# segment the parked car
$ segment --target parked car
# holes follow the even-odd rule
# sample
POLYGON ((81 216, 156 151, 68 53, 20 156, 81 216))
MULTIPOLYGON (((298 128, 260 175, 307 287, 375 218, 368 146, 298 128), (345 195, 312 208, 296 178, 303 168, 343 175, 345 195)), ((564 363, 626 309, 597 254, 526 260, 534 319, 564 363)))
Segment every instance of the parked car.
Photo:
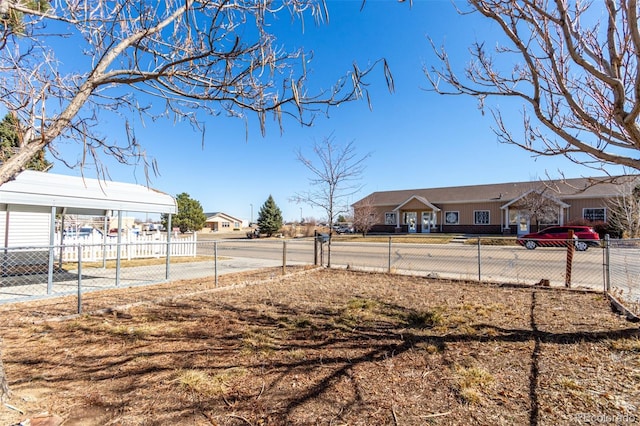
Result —
POLYGON ((247 238, 252 239, 260 238, 260 232, 259 228, 255 228, 250 231, 246 233, 247 238))
POLYGON ((71 228, 64 231, 64 237, 71 238, 86 238, 90 236, 95 232, 101 232, 91 227, 81 227, 79 228, 71 228))
POLYGON ((548 247, 549 246, 566 246, 569 230, 574 230, 574 243, 576 250, 581 251, 587 250, 589 246, 600 247, 600 240, 599 235, 592 227, 586 226, 574 226, 569 225, 565 226, 557 226, 549 227, 537 232, 519 236, 517 239, 517 243, 530 250, 534 249, 538 246, 548 247))
POLYGON ((354 231, 352 227, 343 224, 336 227, 335 230, 338 234, 353 233, 354 231))

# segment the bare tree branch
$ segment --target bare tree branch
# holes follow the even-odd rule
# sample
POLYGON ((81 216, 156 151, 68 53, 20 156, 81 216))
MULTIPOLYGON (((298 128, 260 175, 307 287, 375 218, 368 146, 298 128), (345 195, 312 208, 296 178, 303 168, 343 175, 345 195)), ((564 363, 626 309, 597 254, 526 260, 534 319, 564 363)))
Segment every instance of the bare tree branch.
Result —
POLYGON ((609 200, 607 221, 612 228, 620 231, 623 237, 628 238, 640 238, 640 181, 636 178, 630 177, 618 186, 619 193, 618 196, 609 200))
POLYGON ((262 134, 266 131, 267 116, 272 115, 282 131, 283 119, 288 117, 309 126, 317 114, 326 114, 329 108, 350 101, 369 97, 365 78, 378 64, 382 65, 389 89, 393 91, 393 81, 386 62, 381 59, 362 69, 356 66, 331 86, 313 93, 309 91, 306 70, 310 56, 302 50, 289 51, 279 46, 270 26, 278 15, 286 14, 303 22, 311 17, 316 24, 328 20, 327 7, 323 0, 217 0, 161 0, 142 2, 132 0, 52 1, 46 7, 36 8, 24 0, 1 0, 0 9, 20 16, 19 25, 0 18, 0 104, 8 111, 17 114, 26 126, 24 144, 16 154, 0 166, 0 184, 12 178, 38 152, 44 148, 71 167, 93 163, 104 178, 108 173, 100 158, 109 154, 122 163, 143 163, 147 172, 156 171, 157 165, 134 136, 133 122, 167 118, 192 124, 195 130, 204 132, 204 116, 224 114, 247 121, 250 112, 258 118, 262 134), (99 122, 106 112, 120 115, 127 126, 127 141, 119 141, 99 133, 99 122), (76 142, 83 153, 80 159, 60 158, 59 142, 76 142), (72 56, 73 64, 61 63, 72 56))
POLYGON ((621 165, 640 170, 640 126, 638 119, 640 112, 640 77, 637 72, 640 56, 640 33, 638 27, 638 6, 636 0, 606 0, 604 12, 600 2, 581 2, 561 0, 526 0, 515 2, 504 0, 468 0, 471 10, 497 23, 508 41, 508 45, 497 45, 491 53, 482 41, 474 43, 470 49, 471 61, 464 71, 464 80, 453 67, 446 50, 430 41, 441 65, 423 69, 434 91, 448 95, 469 95, 477 98, 482 110, 488 97, 507 97, 521 99, 525 106, 522 117, 523 134, 517 135, 509 130, 502 113, 498 108, 490 109, 497 124, 494 130, 500 142, 516 145, 538 156, 564 156, 576 163, 600 170, 606 165, 621 165))

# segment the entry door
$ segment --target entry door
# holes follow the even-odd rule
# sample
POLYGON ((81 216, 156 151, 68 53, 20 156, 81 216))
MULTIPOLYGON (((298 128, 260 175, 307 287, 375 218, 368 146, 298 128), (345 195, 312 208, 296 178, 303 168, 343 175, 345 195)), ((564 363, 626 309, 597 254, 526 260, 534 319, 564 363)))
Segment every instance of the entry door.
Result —
POLYGON ((523 214, 519 214, 517 224, 518 222, 517 235, 522 235, 526 234, 530 232, 530 219, 528 215, 523 214))
POLYGON ((408 226, 408 232, 411 233, 416 233, 417 229, 417 212, 406 212, 405 215, 405 222, 408 226))
POLYGON ((432 212, 422 212, 422 233, 430 233, 430 229, 433 227, 435 220, 434 213, 432 212))

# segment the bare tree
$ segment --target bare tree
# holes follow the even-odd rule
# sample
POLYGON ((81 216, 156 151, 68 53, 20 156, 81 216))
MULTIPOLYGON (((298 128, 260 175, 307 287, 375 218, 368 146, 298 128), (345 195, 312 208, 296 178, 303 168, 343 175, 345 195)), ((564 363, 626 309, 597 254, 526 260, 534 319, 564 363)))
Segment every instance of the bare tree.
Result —
POLYGON ((560 209, 559 205, 560 201, 552 195, 547 193, 547 188, 527 191, 513 206, 523 213, 528 215, 530 221, 536 224, 536 230, 539 230, 541 224, 553 224, 558 223, 560 209))
POLYGON ((331 239, 333 232, 333 225, 338 215, 349 213, 348 199, 362 188, 358 183, 364 169, 364 162, 370 155, 370 153, 358 158, 352 141, 342 147, 335 143, 333 135, 314 144, 313 150, 318 160, 311 159, 298 150, 297 159, 312 173, 312 177, 309 179, 313 189, 307 192, 295 194, 292 198, 293 201, 322 209, 326 213, 329 227, 328 255, 327 266, 331 267, 331 239))
POLYGON ((630 179, 618 186, 619 192, 618 196, 609 200, 609 213, 607 219, 608 225, 615 230, 621 231, 623 237, 632 238, 640 238, 640 182, 636 179, 630 179))
POLYGON ((523 102, 523 135, 517 135, 508 129, 502 113, 498 108, 490 109, 497 125, 494 130, 501 142, 516 145, 539 156, 564 156, 576 163, 597 169, 609 164, 621 165, 640 170, 640 127, 638 119, 640 112, 640 76, 637 71, 640 58, 640 31, 638 25, 638 6, 636 0, 609 0, 590 2, 559 0, 525 0, 516 2, 503 0, 468 0, 472 12, 479 13, 493 21, 506 37, 506 44, 493 44, 494 51, 488 49, 489 43, 477 40, 470 48, 471 59, 462 79, 453 68, 445 48, 439 48, 431 41, 441 66, 425 68, 425 73, 436 92, 451 95, 469 95, 477 98, 484 113, 484 99, 497 97, 518 99, 523 102))
POLYGON ((373 197, 368 197, 356 203, 353 207, 353 225, 356 232, 361 232, 364 238, 377 222, 377 215, 376 217, 377 210, 375 207, 373 197))
POLYGON ((139 119, 142 123, 163 118, 189 123, 204 137, 203 116, 224 114, 246 120, 251 112, 256 114, 263 134, 270 113, 282 130, 283 115, 308 126, 316 115, 344 102, 369 97, 364 79, 381 61, 391 91, 393 84, 385 60, 379 60, 362 70, 356 65, 331 87, 311 94, 307 88, 307 69, 310 56, 302 50, 289 51, 278 45, 271 25, 278 15, 287 14, 304 23, 306 18, 321 23, 328 18, 325 0, 242 0, 228 1, 162 0, 151 2, 128 0, 112 1, 52 1, 0 0, 0 105, 25 123, 24 137, 16 154, 0 165, 0 185, 10 179, 44 148, 70 167, 81 167, 94 162, 98 176, 108 177, 108 171, 99 158, 108 154, 123 164, 142 163, 147 174, 157 171, 157 165, 136 137, 133 123, 139 119), (105 113, 116 114, 123 120, 127 138, 124 142, 100 133, 99 122, 105 113), (76 142, 80 151, 79 160, 63 158, 57 146, 57 141, 76 142), (63 64, 72 57, 73 64, 63 64))

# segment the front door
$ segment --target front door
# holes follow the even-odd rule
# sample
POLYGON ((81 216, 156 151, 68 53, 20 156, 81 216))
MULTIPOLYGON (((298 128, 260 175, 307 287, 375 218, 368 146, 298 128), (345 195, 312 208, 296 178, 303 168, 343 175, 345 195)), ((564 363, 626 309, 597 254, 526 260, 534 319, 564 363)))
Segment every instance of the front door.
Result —
POLYGON ((524 213, 519 213, 517 222, 518 226, 517 231, 517 235, 522 235, 526 234, 530 232, 530 220, 529 215, 523 214, 524 213))
POLYGON ((405 224, 407 224, 409 233, 416 233, 417 229, 417 212, 406 212, 405 215, 405 224))
POLYGON ((430 229, 434 226, 435 222, 434 213, 432 212, 422 212, 422 233, 430 233, 430 229))

